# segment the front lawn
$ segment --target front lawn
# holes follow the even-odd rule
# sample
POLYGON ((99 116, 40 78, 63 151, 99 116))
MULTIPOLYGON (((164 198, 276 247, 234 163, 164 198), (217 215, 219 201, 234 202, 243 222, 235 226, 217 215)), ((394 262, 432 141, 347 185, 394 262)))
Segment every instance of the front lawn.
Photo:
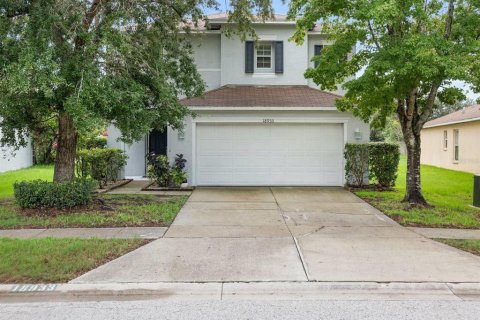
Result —
POLYGON ((140 239, 63 239, 48 238, 24 240, 18 239, 0 238, 0 283, 51 283, 66 282, 79 276, 84 273, 139 247, 148 242, 140 239))
POLYGON ((464 239, 434 239, 438 241, 457 248, 471 253, 480 256, 480 240, 468 239, 462 240, 464 239))
POLYGON ((17 181, 34 180, 38 179, 42 180, 51 181, 53 180, 53 165, 36 165, 28 168, 5 172, 6 173, 0 173, 0 198, 4 198, 13 197, 13 184, 17 181))
POLYGON ((48 209, 44 210, 34 209, 21 209, 14 203, 14 199, 6 199, 0 200, 0 229, 27 228, 43 228, 92 227, 114 227, 137 226, 169 226, 185 202, 187 197, 183 196, 167 198, 153 195, 134 195, 120 194, 110 195, 106 194, 98 197, 101 201, 95 200, 93 204, 88 206, 68 210, 48 209))
POLYGON ((401 203, 405 190, 406 164, 406 158, 402 157, 400 162, 398 176, 395 191, 383 192, 368 190, 354 191, 357 195, 373 205, 398 222, 403 225, 408 226, 442 227, 463 228, 480 228, 480 209, 471 207, 472 202, 473 182, 473 174, 440 168, 426 165, 422 165, 422 186, 424 195, 429 203, 435 207, 422 209, 412 208, 406 203, 401 203))

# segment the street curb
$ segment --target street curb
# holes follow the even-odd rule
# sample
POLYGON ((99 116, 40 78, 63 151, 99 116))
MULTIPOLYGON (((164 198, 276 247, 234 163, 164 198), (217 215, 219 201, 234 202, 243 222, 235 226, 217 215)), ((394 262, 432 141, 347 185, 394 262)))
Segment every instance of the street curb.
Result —
POLYGON ((207 300, 385 300, 399 301, 408 300, 467 300, 480 301, 480 283, 437 283, 433 282, 411 283, 343 282, 217 282, 195 283, 173 282, 161 282, 157 283, 113 283, 75 284, 71 283, 61 284, 22 284, 0 285, 0 302, 74 301, 127 300, 169 299, 182 300, 190 300, 194 299, 207 300))

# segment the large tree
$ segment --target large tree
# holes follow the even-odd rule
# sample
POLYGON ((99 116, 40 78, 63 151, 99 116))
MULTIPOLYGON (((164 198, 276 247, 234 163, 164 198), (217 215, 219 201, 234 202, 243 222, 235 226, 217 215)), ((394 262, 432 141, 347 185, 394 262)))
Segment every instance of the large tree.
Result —
POLYGON ((471 84, 475 91, 480 91, 480 0, 441 1, 434 0, 292 0, 289 12, 291 18, 299 16, 296 34, 291 38, 301 43, 314 22, 320 21, 324 31, 333 43, 323 49, 321 56, 317 58, 318 66, 306 71, 306 77, 311 79, 323 89, 333 90, 341 83, 346 90, 346 95, 337 102, 338 109, 345 111, 349 110, 374 126, 382 126, 389 115, 396 112, 400 122, 408 154, 407 185, 404 201, 419 205, 427 205, 421 190, 420 167, 421 141, 420 132, 439 102, 451 104, 464 98, 463 91, 451 85, 454 80, 460 80, 471 84))
MULTIPOLYGON (((152 128, 161 129, 168 125, 178 129, 189 111, 178 103, 178 97, 200 95, 205 87, 192 59, 192 48, 186 36, 199 20, 204 19, 203 9, 217 6, 213 0, 0 0, 0 115, 1 145, 25 146, 29 135, 38 130, 42 123, 55 119, 58 123, 58 147, 55 161, 54 182, 68 181, 74 178, 74 164, 78 135, 91 130, 93 125, 101 121, 114 123, 121 130, 123 140, 129 142, 140 138, 152 128)), ((262 18, 272 17, 272 8, 269 0, 232 0, 231 22, 236 22, 236 29, 241 34, 251 33, 252 10, 262 18)))

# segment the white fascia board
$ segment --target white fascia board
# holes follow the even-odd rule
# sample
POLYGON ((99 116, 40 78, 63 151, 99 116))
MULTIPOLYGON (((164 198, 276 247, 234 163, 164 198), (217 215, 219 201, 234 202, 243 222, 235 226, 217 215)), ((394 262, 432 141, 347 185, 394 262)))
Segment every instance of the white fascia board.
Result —
MULTIPOLYGON (((296 22, 291 20, 286 20, 288 21, 252 21, 251 24, 256 25, 296 25, 296 22)), ((237 22, 231 22, 231 23, 226 20, 209 20, 209 23, 212 24, 237 24, 237 22)))
POLYGON ((438 127, 451 125, 470 122, 476 121, 480 121, 480 117, 476 117, 478 118, 465 119, 465 120, 454 121, 437 124, 432 125, 423 127, 424 129, 438 127))
POLYGON ((252 107, 244 106, 246 107, 239 106, 241 107, 220 107, 206 106, 198 107, 192 106, 188 108, 193 111, 236 111, 240 110, 245 111, 281 111, 283 110, 290 111, 294 110, 299 111, 338 111, 336 107, 278 107, 270 107, 264 106, 252 107))

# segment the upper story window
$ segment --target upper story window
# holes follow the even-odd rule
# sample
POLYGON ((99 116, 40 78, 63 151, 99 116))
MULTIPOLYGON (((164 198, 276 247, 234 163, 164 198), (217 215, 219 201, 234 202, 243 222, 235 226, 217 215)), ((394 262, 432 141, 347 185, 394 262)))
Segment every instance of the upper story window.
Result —
POLYGON ((447 130, 444 130, 443 133, 443 149, 446 151, 448 148, 448 134, 447 130))
MULTIPOLYGON (((315 57, 320 56, 323 49, 323 45, 314 45, 314 55, 315 57)), ((318 61, 315 61, 314 64, 315 69, 318 65, 319 64, 318 61)))
POLYGON ((272 44, 268 43, 260 43, 256 49, 256 68, 259 69, 271 69, 272 67, 272 44))
POLYGON ((284 72, 283 62, 284 58, 283 41, 264 41, 256 44, 252 41, 245 41, 245 73, 250 74, 256 73, 269 75, 273 73, 278 74, 283 74, 284 72))

